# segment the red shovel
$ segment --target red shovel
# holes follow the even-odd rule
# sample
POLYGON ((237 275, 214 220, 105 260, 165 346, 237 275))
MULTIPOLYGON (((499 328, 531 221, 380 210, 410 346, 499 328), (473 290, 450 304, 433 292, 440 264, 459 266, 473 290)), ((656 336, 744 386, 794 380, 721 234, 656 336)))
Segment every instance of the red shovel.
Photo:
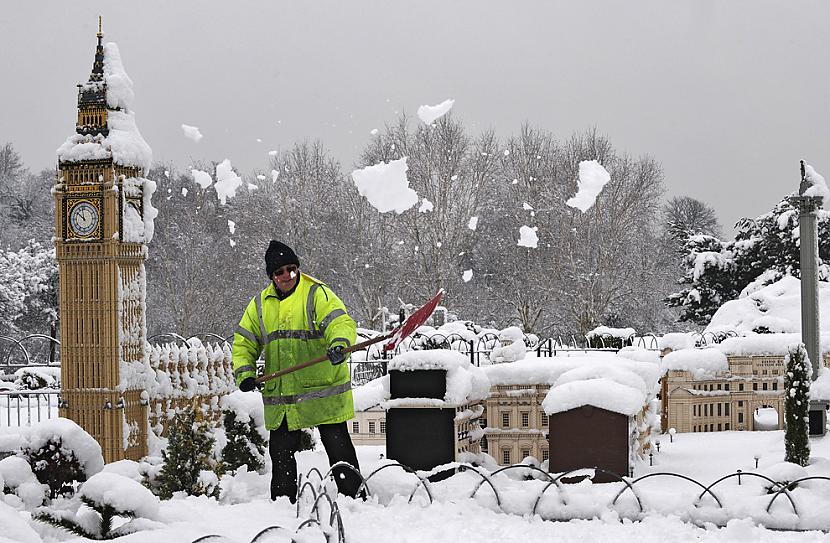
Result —
MULTIPOLYGON (((432 299, 412 313, 403 323, 400 327, 387 333, 343 349, 343 353, 349 353, 363 349, 373 344, 392 339, 384 347, 384 351, 394 350, 401 341, 410 335, 428 319, 442 298, 444 292, 442 288, 432 299)), ((257 378, 255 383, 260 384, 273 379, 328 360, 328 356, 321 356, 291 367, 257 378)))

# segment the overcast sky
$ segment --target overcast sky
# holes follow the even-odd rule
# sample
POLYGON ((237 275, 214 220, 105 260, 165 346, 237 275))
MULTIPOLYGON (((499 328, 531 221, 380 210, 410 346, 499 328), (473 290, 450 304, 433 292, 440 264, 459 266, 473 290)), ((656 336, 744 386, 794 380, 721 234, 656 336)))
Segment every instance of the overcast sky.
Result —
POLYGON ((418 106, 455 98, 453 113, 475 132, 492 127, 502 138, 516 132, 525 120, 562 138, 594 125, 618 149, 636 156, 649 154, 663 164, 668 195, 690 195, 714 206, 727 232, 739 217, 761 215, 799 184, 798 161, 803 158, 830 180, 830 2, 769 0, 537 1, 224 1, 143 0, 139 2, 23 1, 4 3, 0 20, 0 142, 11 141, 33 170, 55 164, 55 150, 74 129, 77 83, 87 80, 93 58, 98 13, 104 16, 105 41, 118 42, 125 67, 134 82, 137 122, 157 161, 172 161, 182 169, 192 160, 229 160, 245 174, 268 165, 268 150, 286 148, 299 139, 320 139, 344 165, 351 166, 375 129, 395 121, 401 111, 414 116, 418 106), (182 136, 181 123, 199 126, 204 137, 198 144, 182 136))

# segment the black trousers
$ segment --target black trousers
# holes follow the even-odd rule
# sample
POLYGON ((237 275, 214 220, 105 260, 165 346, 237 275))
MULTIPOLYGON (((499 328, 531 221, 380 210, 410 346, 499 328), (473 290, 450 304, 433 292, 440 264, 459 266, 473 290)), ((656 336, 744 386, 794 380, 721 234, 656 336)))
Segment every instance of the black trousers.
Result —
MULTIPOLYGON (((280 427, 270 432, 269 445, 269 452, 272 462, 271 499, 275 500, 278 496, 288 496, 293 504, 297 493, 297 463, 294 455, 300 448, 301 430, 289 431, 285 417, 280 427)), ((318 428, 330 465, 340 462, 347 462, 359 471, 359 466, 354 447, 348 433, 346 422, 320 425, 318 428)), ((355 497, 362 482, 361 478, 349 468, 339 467, 332 470, 339 493, 351 497, 355 497)))

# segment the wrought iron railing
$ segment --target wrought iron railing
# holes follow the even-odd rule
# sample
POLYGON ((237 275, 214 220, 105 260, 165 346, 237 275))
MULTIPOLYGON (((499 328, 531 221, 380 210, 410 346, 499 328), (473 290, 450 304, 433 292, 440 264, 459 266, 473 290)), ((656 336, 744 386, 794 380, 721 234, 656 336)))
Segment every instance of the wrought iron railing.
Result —
POLYGON ((17 390, 13 391, 0 391, 0 427, 26 426, 58 416, 59 398, 60 392, 56 390, 17 390))

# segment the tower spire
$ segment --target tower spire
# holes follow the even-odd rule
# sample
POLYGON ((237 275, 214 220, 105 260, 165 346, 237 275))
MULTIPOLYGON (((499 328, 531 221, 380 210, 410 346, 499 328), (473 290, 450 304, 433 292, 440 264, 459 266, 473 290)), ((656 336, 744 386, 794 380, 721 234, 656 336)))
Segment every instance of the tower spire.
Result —
POLYGON ((102 26, 102 16, 98 15, 98 31, 96 35, 98 39, 98 43, 99 47, 101 45, 101 41, 103 37, 102 26))

